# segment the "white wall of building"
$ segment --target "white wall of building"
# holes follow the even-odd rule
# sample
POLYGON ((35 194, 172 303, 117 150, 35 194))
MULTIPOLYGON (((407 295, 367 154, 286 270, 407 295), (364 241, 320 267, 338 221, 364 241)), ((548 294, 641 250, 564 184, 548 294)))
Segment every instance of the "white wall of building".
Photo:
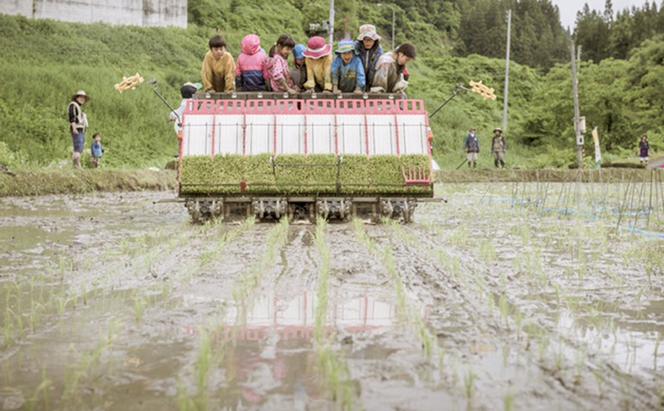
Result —
POLYGON ((102 22, 117 25, 154 26, 168 26, 187 27, 187 0, 0 0, 0 14, 19 15, 40 19, 51 19, 72 22, 91 23, 102 22))

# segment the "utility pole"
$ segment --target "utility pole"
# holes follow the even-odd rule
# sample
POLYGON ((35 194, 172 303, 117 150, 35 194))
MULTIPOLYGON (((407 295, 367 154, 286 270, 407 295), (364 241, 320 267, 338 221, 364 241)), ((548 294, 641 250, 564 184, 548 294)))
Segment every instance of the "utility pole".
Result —
POLYGON ((507 15, 507 34, 506 57, 506 71, 505 75, 504 96, 503 119, 502 126, 504 134, 507 133, 508 123, 508 113, 509 91, 510 58, 511 40, 511 25, 512 13, 510 8, 507 15))
POLYGON ((577 55, 575 51, 575 45, 573 41, 571 44, 571 59, 572 79, 574 103, 574 118, 576 141, 577 161, 577 165, 579 169, 583 168, 583 155, 584 137, 581 125, 581 121, 579 99, 579 93, 577 71, 577 55))
POLYGON ((329 43, 333 48, 334 46, 334 25, 335 15, 334 4, 334 0, 330 0, 329 22, 329 43))

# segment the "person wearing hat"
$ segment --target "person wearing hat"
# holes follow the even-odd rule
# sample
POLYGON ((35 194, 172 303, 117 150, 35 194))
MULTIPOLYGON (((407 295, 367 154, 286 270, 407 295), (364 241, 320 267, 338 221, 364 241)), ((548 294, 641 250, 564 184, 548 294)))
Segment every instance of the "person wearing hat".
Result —
POLYGON ((227 46, 223 37, 219 35, 215 35, 209 41, 209 50, 206 54, 202 63, 201 74, 205 92, 233 92, 235 89, 235 75, 236 71, 235 62, 232 56, 227 50, 227 46))
POLYGON ((359 28, 360 33, 357 38, 355 45, 356 52, 362 63, 365 74, 366 82, 364 91, 369 92, 372 87, 376 64, 378 60, 383 53, 383 50, 380 44, 381 37, 377 34, 375 25, 365 24, 359 28))
POLYGON ((476 134, 476 128, 470 128, 467 136, 464 142, 464 148, 466 152, 467 156, 468 167, 476 168, 480 147, 479 140, 476 134))
POLYGON ((328 45, 323 37, 315 36, 310 38, 307 44, 307 48, 304 52, 307 70, 307 80, 304 84, 304 89, 310 92, 315 91, 332 92, 331 68, 333 60, 331 53, 332 49, 331 45, 328 45))
POLYGON ((298 44, 293 48, 294 66, 291 70, 291 76, 295 85, 297 85, 300 90, 304 89, 304 84, 307 80, 307 73, 306 62, 304 54, 306 47, 304 44, 298 44))
POLYGON ((414 45, 408 43, 404 43, 395 50, 384 54, 378 59, 371 89, 371 92, 384 93, 404 93, 409 83, 404 80, 403 73, 408 63, 416 58, 416 49, 414 45))
POLYGON ((351 93, 362 94, 365 87, 365 75, 363 66, 361 60, 355 53, 355 46, 353 40, 349 39, 345 39, 340 41, 336 52, 337 56, 334 61, 332 67, 332 77, 333 91, 335 94, 346 93, 351 93))
POLYGON ((183 84, 180 90, 181 95, 182 99, 180 104, 176 110, 169 112, 169 121, 174 122, 174 130, 179 137, 182 126, 182 117, 186 107, 187 100, 192 98, 196 92, 203 86, 199 83, 193 84, 195 83, 187 82, 183 84))
POLYGON ((507 144, 501 128, 494 128, 494 136, 492 140, 492 153, 494 156, 494 163, 496 168, 505 168, 505 163, 504 159, 507 148, 507 144))
POLYGON ((78 90, 73 96, 71 101, 68 106, 68 116, 73 145, 73 150, 72 159, 74 167, 81 168, 81 153, 83 152, 85 143, 85 132, 88 127, 88 122, 86 113, 83 110, 83 105, 87 103, 89 97, 84 90, 78 90))

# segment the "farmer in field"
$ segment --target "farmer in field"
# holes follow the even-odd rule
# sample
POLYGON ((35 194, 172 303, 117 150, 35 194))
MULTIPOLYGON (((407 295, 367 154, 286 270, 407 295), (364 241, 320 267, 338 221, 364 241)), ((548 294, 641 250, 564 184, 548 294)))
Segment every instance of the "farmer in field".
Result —
POLYGON ((101 142, 101 133, 95 133, 93 136, 93 142, 91 146, 92 164, 94 168, 98 168, 100 164, 102 157, 104 153, 104 149, 101 142))
POLYGON ((182 120, 183 114, 185 110, 187 100, 192 98, 196 92, 200 89, 200 83, 195 84, 190 82, 185 82, 180 90, 181 95, 182 99, 180 104, 176 110, 169 112, 169 121, 174 122, 174 127, 175 131, 179 136, 182 126, 182 120))
POLYGON ((203 61, 201 72, 202 81, 206 92, 233 92, 235 89, 235 77, 236 69, 234 60, 232 56, 227 50, 227 44, 221 35, 215 35, 209 41, 209 50, 206 54, 203 61))
POLYGON ((73 152, 72 156, 73 166, 77 168, 81 168, 81 155, 84 149, 85 141, 85 132, 88 127, 88 122, 86 113, 83 112, 83 107, 89 99, 88 95, 82 89, 76 92, 68 106, 68 116, 73 145, 73 152))
POLYGON ((307 80, 304 84, 304 89, 309 92, 332 92, 331 70, 333 59, 331 54, 332 50, 332 46, 327 44, 324 38, 319 36, 315 36, 310 38, 307 44, 307 48, 304 52, 306 62, 307 74, 307 80))
POLYGON ((495 128, 494 131, 494 136, 492 140, 492 152, 494 156, 494 163, 496 168, 505 168, 505 163, 504 159, 507 148, 507 144, 501 128, 495 128))
POLYGON ((366 79, 366 83, 364 91, 369 92, 373 84, 373 80, 377 61, 383 53, 383 50, 380 44, 381 37, 377 34, 375 25, 366 24, 359 27, 360 33, 357 38, 355 45, 356 52, 362 63, 366 79))
POLYGON ((404 78, 403 73, 408 63, 416 58, 416 48, 413 44, 404 43, 394 51, 384 54, 378 59, 371 89, 371 92, 386 93, 404 93, 409 84, 404 78))
POLYGON ((333 91, 335 94, 348 93, 362 94, 365 87, 365 75, 361 60, 355 53, 354 41, 347 39, 340 41, 336 52, 337 56, 334 61, 332 67, 332 75, 333 91))
POLYGON ((639 155, 641 164, 645 166, 648 164, 649 158, 649 148, 650 148, 648 139, 647 134, 643 134, 640 141, 639 146, 639 155))
POLYGON ((467 156, 468 167, 476 168, 480 147, 479 140, 476 134, 476 128, 470 128, 468 134, 465 139, 464 144, 464 148, 466 152, 467 156))

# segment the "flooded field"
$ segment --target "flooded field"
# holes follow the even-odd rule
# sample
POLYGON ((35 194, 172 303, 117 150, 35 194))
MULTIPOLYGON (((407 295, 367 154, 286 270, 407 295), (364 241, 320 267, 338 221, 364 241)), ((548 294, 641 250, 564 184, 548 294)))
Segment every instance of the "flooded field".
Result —
POLYGON ((487 184, 441 185, 436 192, 449 202, 419 205, 413 224, 320 223, 316 226, 256 223, 192 225, 182 204, 153 204, 158 200, 174 197, 172 193, 105 194, 0 199, 0 409, 71 410, 253 410, 401 410, 664 409, 664 204, 660 185, 495 183, 487 184))

